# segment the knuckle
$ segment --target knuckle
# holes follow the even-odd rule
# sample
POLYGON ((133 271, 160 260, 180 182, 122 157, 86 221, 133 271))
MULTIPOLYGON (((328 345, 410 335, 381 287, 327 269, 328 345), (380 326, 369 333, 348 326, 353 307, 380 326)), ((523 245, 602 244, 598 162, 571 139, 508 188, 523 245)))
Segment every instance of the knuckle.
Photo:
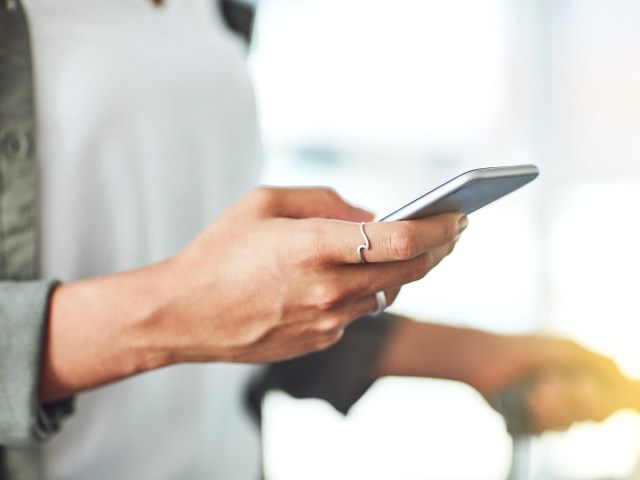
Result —
POLYGON ((309 243, 307 247, 307 251, 305 252, 305 256, 302 262, 303 266, 310 268, 311 267, 324 263, 324 259, 326 258, 326 248, 324 244, 320 241, 314 240, 309 243))
POLYGON ((266 210, 270 209, 276 197, 275 190, 272 188, 263 186, 259 186, 254 188, 248 193, 248 197, 257 205, 262 209, 266 210))
POLYGON ((388 237, 388 248, 392 255, 395 255, 398 260, 405 260, 413 258, 418 254, 418 244, 414 231, 407 226, 400 223, 388 237))
POLYGON ((292 264, 297 268, 302 269, 308 273, 312 270, 316 270, 326 263, 328 246, 322 235, 320 228, 316 219, 302 219, 297 222, 298 229, 290 234, 291 241, 287 247, 282 250, 282 255, 283 261, 292 264))
POLYGON ((313 304, 321 311, 330 311, 336 307, 343 299, 344 295, 338 286, 330 282, 319 282, 312 288, 311 299, 313 304))
POLYGON ((305 246, 306 255, 304 263, 309 266, 323 264, 327 262, 328 254, 328 245, 325 238, 322 234, 320 225, 317 219, 310 219, 305 220, 306 230, 304 233, 304 241, 299 243, 305 246))
POLYGON ((343 328, 343 323, 341 319, 337 315, 333 315, 325 318, 318 322, 317 327, 319 332, 324 336, 331 335, 339 331, 343 328))
POLYGON ((444 214, 444 215, 433 217, 433 221, 430 225, 433 231, 433 238, 434 246, 443 245, 452 241, 458 234, 457 222, 453 221, 453 216, 449 214, 444 214))
POLYGON ((411 281, 415 281, 420 279, 424 277, 432 268, 434 263, 432 257, 432 253, 426 253, 418 257, 411 262, 410 277, 411 281))
POLYGON ((460 230, 459 230, 457 221, 449 221, 445 229, 445 233, 447 241, 449 242, 454 239, 454 238, 460 234, 460 230))
POLYGON ((450 243, 459 233, 456 221, 450 220, 452 221, 442 222, 441 230, 440 235, 441 233, 442 243, 450 243))

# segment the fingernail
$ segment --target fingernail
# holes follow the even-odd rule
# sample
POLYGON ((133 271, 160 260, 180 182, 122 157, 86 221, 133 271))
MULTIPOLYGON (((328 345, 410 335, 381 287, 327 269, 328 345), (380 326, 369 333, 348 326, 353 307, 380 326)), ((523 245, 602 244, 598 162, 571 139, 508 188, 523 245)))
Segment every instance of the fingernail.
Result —
POLYGON ((466 229, 468 225, 468 219, 466 215, 463 215, 458 221, 458 230, 460 233, 466 229))

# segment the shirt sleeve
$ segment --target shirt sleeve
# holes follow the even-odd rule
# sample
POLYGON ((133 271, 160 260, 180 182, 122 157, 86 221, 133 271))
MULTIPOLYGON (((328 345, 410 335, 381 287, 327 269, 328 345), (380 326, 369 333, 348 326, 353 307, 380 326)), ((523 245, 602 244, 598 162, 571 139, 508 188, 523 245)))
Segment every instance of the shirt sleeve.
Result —
POLYGON ((62 418, 71 412, 71 401, 68 400, 44 406, 39 402, 38 393, 42 348, 46 327, 51 294, 58 283, 51 281, 0 282, 0 445, 9 446, 26 446, 42 441, 58 430, 62 418))
POLYGON ((259 416, 261 400, 269 390, 281 390, 297 398, 319 398, 327 401, 340 412, 345 413, 354 405, 373 383, 373 371, 385 346, 390 332, 396 324, 396 316, 385 313, 377 317, 367 316, 354 321, 345 331, 344 335, 340 341, 326 350, 287 361, 272 364, 259 375, 252 384, 249 394, 249 402, 254 412, 259 416))

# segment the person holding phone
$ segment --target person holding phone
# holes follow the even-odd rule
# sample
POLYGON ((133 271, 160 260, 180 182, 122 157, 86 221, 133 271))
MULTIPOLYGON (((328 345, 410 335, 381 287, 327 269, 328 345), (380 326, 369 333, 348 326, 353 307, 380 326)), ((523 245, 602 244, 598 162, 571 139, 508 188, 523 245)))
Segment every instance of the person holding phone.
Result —
MULTIPOLYGON (((228 27, 244 17, 227 2, 204 0, 167 1, 160 7, 150 0, 99 1, 95 0, 6 0, 0 7, 1 35, 11 35, 2 46, 12 46, 23 29, 22 5, 30 21, 39 132, 35 137, 41 165, 41 202, 14 194, 8 175, 16 165, 16 182, 28 178, 20 192, 32 192, 37 183, 26 169, 35 149, 22 146, 35 132, 24 128, 23 101, 2 103, 3 207, 28 220, 39 202, 42 207, 42 252, 34 222, 28 222, 36 248, 18 242, 17 251, 30 253, 28 265, 42 263, 42 278, 64 280, 33 280, 35 272, 6 271, 0 286, 0 461, 2 478, 126 479, 199 478, 250 479, 260 477, 260 438, 244 403, 249 382, 271 372, 270 362, 282 361, 337 345, 348 348, 349 361, 321 363, 346 382, 324 381, 311 393, 341 399, 340 409, 348 408, 377 376, 395 373, 439 375, 433 368, 420 370, 402 354, 424 349, 410 340, 438 338, 414 322, 387 315, 366 315, 392 303, 401 286, 425 275, 450 253, 468 221, 460 212, 404 222, 369 223, 373 217, 326 189, 254 188, 259 170, 260 145, 253 96, 245 62, 245 43, 228 27), (70 397, 76 396, 75 412, 55 436, 62 418, 71 412, 70 397)), ((25 64, 19 61, 15 69, 3 71, 2 81, 28 90, 28 82, 9 82, 25 64)), ((15 265, 15 250, 4 249, 4 267, 15 265)), ((20 56, 4 55, 4 60, 27 58, 28 49, 19 43, 20 56)), ((3 246, 8 241, 17 230, 5 229, 3 246)), ((528 367, 501 379, 519 377, 528 367)), ((583 360, 599 358, 585 352, 583 360)))
POLYGON ((43 475, 48 478, 156 478, 153 465, 178 478, 241 478, 258 475, 258 440, 241 401, 248 380, 263 364, 323 349, 339 340, 349 322, 392 303, 401 285, 420 278, 450 253, 467 220, 460 212, 414 222, 372 225, 365 230, 370 245, 362 264, 360 222, 371 221, 371 214, 352 206, 328 189, 254 188, 259 173, 260 147, 252 92, 245 64, 245 44, 226 26, 230 19, 214 1, 193 0, 156 6, 149 0, 120 2, 24 0, 0 3, 3 51, 1 136, 3 211, 0 358, 0 441, 3 478, 11 478, 14 465, 24 465, 19 477, 43 475), (38 442, 48 438, 70 406, 66 399, 81 393, 64 432, 45 445, 46 461, 40 466, 38 442), (34 172, 32 137, 39 153, 41 176, 39 193, 34 172), (238 462, 224 451, 244 451, 247 462, 238 462), (35 279, 39 262, 43 279, 63 279, 64 283, 35 279), (42 219, 42 243, 36 224, 39 205, 42 219), (33 73, 36 107, 28 94, 33 73))

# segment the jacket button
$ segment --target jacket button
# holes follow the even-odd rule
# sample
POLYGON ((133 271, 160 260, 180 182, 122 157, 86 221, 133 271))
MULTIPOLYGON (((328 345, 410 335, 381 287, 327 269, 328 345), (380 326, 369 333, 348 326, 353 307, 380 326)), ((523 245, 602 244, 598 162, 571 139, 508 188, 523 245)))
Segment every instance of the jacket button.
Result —
POLYGON ((22 151, 25 146, 18 135, 14 132, 6 132, 0 142, 0 152, 2 152, 2 155, 9 160, 13 160, 17 158, 22 155, 22 151))
POLYGON ((15 158, 19 155, 21 148, 21 143, 19 138, 14 132, 10 131, 5 134, 2 138, 0 145, 0 149, 3 155, 10 160, 15 158))

